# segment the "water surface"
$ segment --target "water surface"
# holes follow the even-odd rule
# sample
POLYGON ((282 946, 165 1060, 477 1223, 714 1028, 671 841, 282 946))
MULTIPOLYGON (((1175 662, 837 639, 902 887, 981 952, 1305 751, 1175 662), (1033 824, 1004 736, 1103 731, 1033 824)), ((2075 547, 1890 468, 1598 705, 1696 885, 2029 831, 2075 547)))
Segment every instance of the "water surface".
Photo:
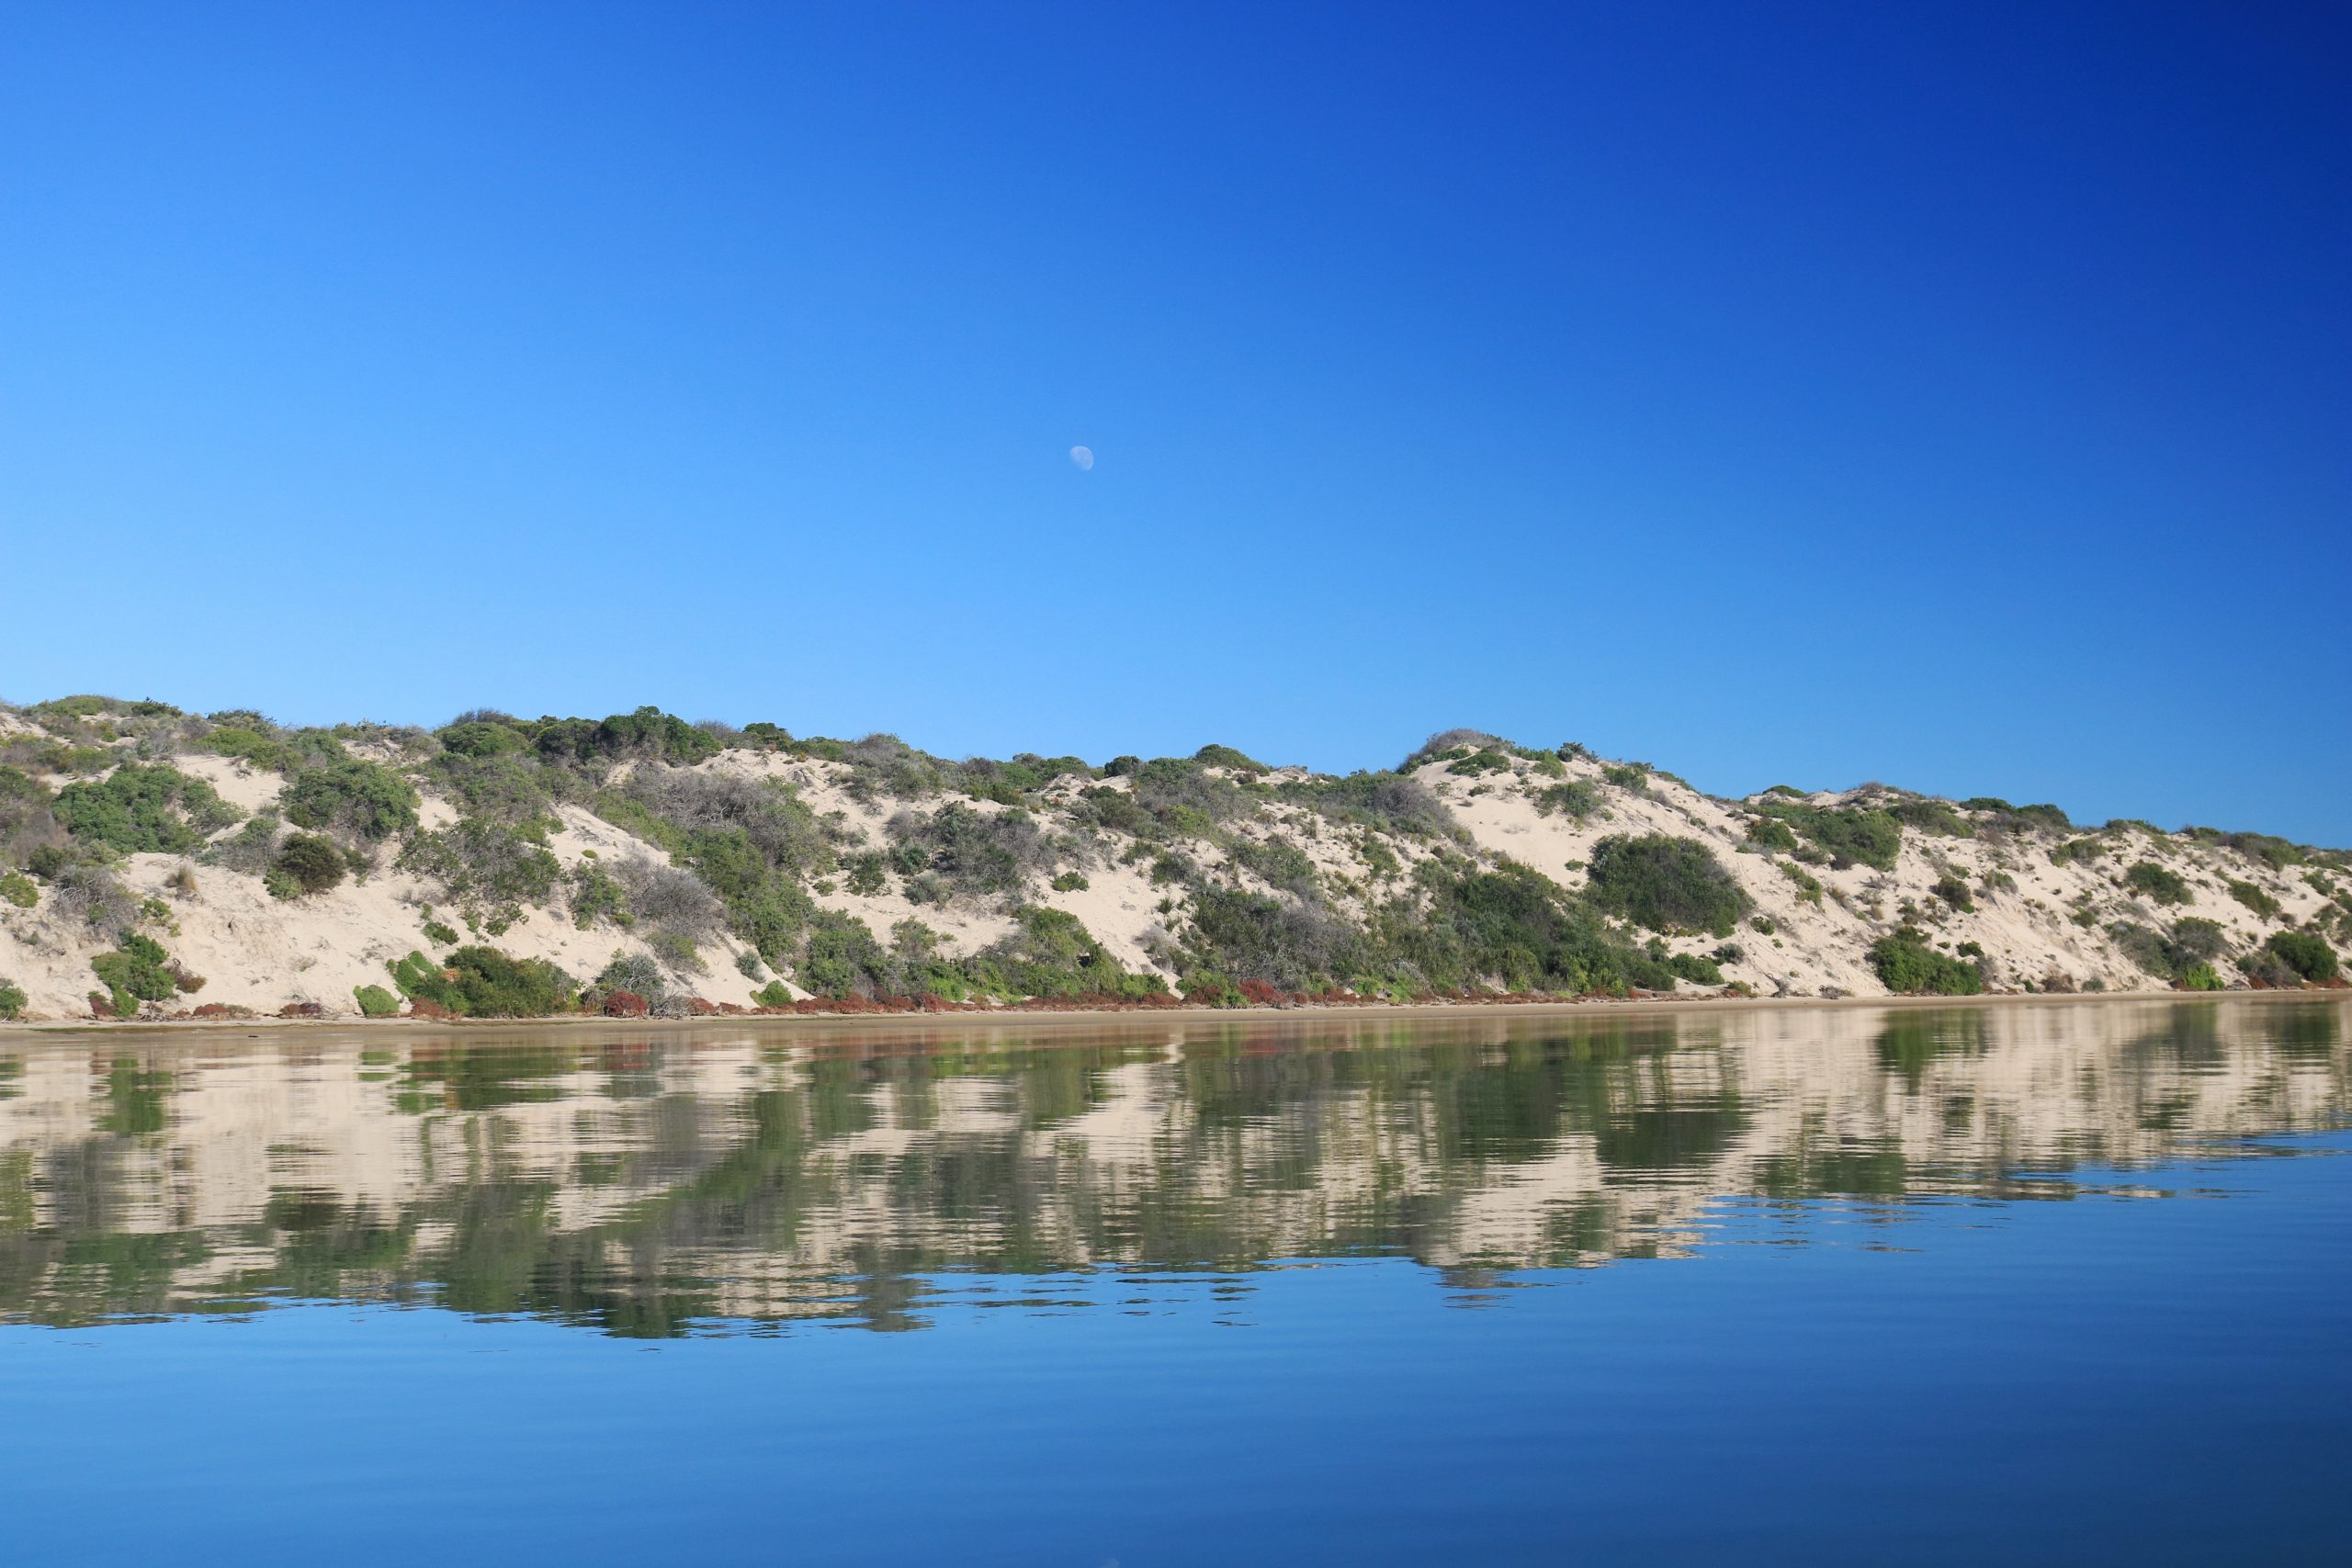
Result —
POLYGON ((2352 1551, 2338 1489, 2352 1447, 2352 1199, 2346 1005, 2324 998, 2200 1002, 1102 1021, 1033 1026, 266 1032, 0 1035, 0 1519, 24 1562, 231 1560, 1152 1563, 1339 1562, 2215 1561, 2352 1551))

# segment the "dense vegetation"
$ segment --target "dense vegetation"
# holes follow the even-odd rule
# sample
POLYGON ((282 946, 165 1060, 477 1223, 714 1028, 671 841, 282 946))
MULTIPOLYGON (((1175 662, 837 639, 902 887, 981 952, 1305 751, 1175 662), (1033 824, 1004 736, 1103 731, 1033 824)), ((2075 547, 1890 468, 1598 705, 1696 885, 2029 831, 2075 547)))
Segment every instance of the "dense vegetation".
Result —
POLYGON ((1981 969, 1958 958, 1936 953, 1917 929, 1906 926, 1879 939, 1869 948, 1869 961, 1881 981, 1898 995, 1976 995, 1984 990, 1984 978, 1981 969))

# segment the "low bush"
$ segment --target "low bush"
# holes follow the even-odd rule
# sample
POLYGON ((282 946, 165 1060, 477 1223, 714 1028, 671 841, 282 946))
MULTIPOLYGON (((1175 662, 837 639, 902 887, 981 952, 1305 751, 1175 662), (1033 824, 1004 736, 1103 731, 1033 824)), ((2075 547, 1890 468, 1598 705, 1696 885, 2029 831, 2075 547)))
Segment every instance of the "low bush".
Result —
POLYGON ((1833 865, 1840 862, 1868 865, 1880 870, 1893 870, 1902 847, 1902 825, 1890 812, 1861 807, 1824 807, 1776 797, 1756 806, 1755 810, 1781 819, 1828 856, 1833 865))
POLYGON ((1272 772, 1269 766, 1231 747, 1212 743, 1203 747, 1195 752, 1193 760, 1204 765, 1218 767, 1254 776, 1272 772))
POLYGON ((2186 881, 2176 873, 2153 862, 2143 860, 2133 864, 2125 874, 2124 884, 2127 888, 2164 905, 2178 905, 2189 902, 2193 896, 2186 881))
POLYGON ((469 816, 443 829, 410 834, 397 861, 399 867, 432 880, 472 919, 506 923, 519 918, 523 905, 547 905, 563 872, 560 864, 544 842, 544 824, 512 825, 469 816))
POLYGON ((244 874, 264 874, 277 853, 281 823, 274 813, 263 812, 248 819, 238 831, 211 844, 200 856, 205 863, 244 874))
POLYGON ((297 833, 288 835, 264 876, 264 885, 272 897, 281 899, 292 899, 324 893, 340 884, 347 871, 344 854, 333 840, 319 835, 297 833))
POLYGON ((127 1018, 135 1015, 141 1002, 161 1002, 174 998, 181 987, 168 954, 159 943, 141 933, 130 932, 122 935, 115 951, 96 955, 91 961, 91 968, 107 987, 116 1016, 127 1018))
POLYGON ((208 835, 237 821, 244 814, 220 798, 209 784, 165 765, 129 763, 100 781, 75 782, 59 791, 51 808, 59 824, 76 840, 102 845, 119 853, 187 853, 199 848, 208 835))
POLYGON ((1801 866, 1790 862, 1777 862, 1777 868, 1797 889, 1796 897, 1800 902, 1817 906, 1821 904, 1824 892, 1823 885, 1801 866))
POLYGON ((394 993, 382 987, 370 984, 354 987, 355 998, 363 1015, 369 1018, 383 1018, 396 1015, 400 1009, 400 999, 394 993))
POLYGON ((1598 908, 1623 915, 1643 928, 1662 932, 1707 931, 1723 938, 1752 909, 1752 901, 1708 847, 1693 840, 1656 834, 1638 837, 1614 836, 1601 840, 1591 852, 1588 896, 1598 908))
POLYGON ((387 967, 400 993, 413 1001, 429 1002, 453 1014, 459 1010, 460 998, 453 978, 441 964, 413 950, 402 959, 387 961, 387 967))
POLYGON ((1066 893, 1086 891, 1091 889, 1091 882, 1082 873, 1069 870, 1056 876, 1050 884, 1054 891, 1066 893))
POLYGON ((1934 895, 1960 913, 1974 912, 1974 907, 1968 884, 1957 874, 1947 873, 1935 883, 1931 890, 1934 895))
POLYGON ((2227 888, 2234 899, 2262 919, 2278 919, 2283 910, 2276 898, 2255 884, 2240 880, 2230 880, 2227 888))
POLYGON ((302 828, 340 829, 368 842, 379 842, 416 825, 419 794, 408 779, 379 764, 357 759, 348 759, 301 772, 281 793, 281 809, 286 819, 302 828))
POLYGON ((1029 906, 1017 910, 1015 932, 975 954, 961 966, 972 989, 1010 998, 1103 996, 1132 999, 1164 992, 1165 985, 1157 975, 1131 973, 1073 915, 1047 907, 1029 906))
POLYGON ((20 1019, 29 1000, 27 993, 12 980, 0 976, 0 1021, 13 1021, 20 1019))
POLYGON ((2207 963, 2222 955, 2228 945, 2226 931, 2217 921, 2195 917, 2186 917, 2175 922, 2165 940, 2164 955, 2175 969, 2184 971, 2200 963, 2207 963))
POLYGON ((2338 955, 2323 939, 2304 932, 2282 931, 2269 937, 2263 946, 2300 978, 2310 983, 2324 984, 2335 978, 2339 971, 2338 955))
POLYGON ((1905 926, 1875 941, 1868 951, 1868 962, 1888 990, 1903 995, 1976 995, 1984 987, 1980 969, 1934 951, 1917 929, 1905 926))
POLYGON ((21 873, 12 871, 0 874, 0 900, 21 908, 33 908, 39 901, 38 887, 31 878, 21 873))
POLYGON ((1313 861, 1295 844, 1279 837, 1261 841, 1236 838, 1228 849, 1229 858, 1276 888, 1304 898, 1313 898, 1318 886, 1313 861))
POLYGON ((2151 928, 2136 922, 2117 920, 2107 927, 2107 935, 2132 962, 2146 973, 2165 979, 2175 978, 2177 971, 2162 936, 2151 928))
POLYGON ((560 968, 542 959, 514 957, 488 946, 469 946, 457 949, 437 965, 416 951, 389 965, 395 986, 411 999, 428 1001, 459 1016, 519 1018, 548 1016, 575 1010, 578 986, 560 968))
POLYGON ((1719 965, 1712 959, 1693 953, 1678 953, 1670 955, 1664 961, 1668 971, 1678 978, 1709 986, 1721 986, 1724 980, 1719 965))
POLYGON ((2178 976, 2177 983, 2182 989, 2192 991, 2219 991, 2224 989, 2224 984, 2211 963, 2199 963, 2190 965, 2178 976))
POLYGON ((1226 976, 1213 970, 1202 969, 1188 973, 1179 981, 1178 989, 1186 1001, 1219 1008, 1238 1008, 1245 1005, 1246 998, 1237 985, 1226 976))
POLYGON ((1889 814, 1904 826, 1939 836, 1954 838, 1973 838, 1976 831, 1975 825, 1959 812, 1950 801, 1923 797, 1898 800, 1887 807, 1889 814))
POLYGON ((52 912, 62 919, 109 934, 133 929, 140 916, 139 905, 108 870, 91 864, 70 864, 58 868, 51 879, 49 897, 52 912))
POLYGON ((2074 862, 2087 863, 2103 856, 2108 847, 2103 840, 2094 837, 2084 837, 2062 842, 2050 851, 2050 860, 2053 864, 2062 865, 2074 862))
POLYGON ((781 980, 773 980, 753 993, 752 999, 755 1005, 767 1008, 782 1008, 790 1006, 795 999, 789 987, 781 980))
POLYGON ((1589 818, 1601 808, 1600 791, 1588 780, 1572 780, 1546 786, 1535 794, 1534 803, 1539 815, 1545 817, 1559 813, 1579 822, 1589 818))
POLYGON ((53 795, 49 787, 17 767, 0 765, 0 866, 26 866, 35 850, 62 844, 65 836, 52 811, 53 795))

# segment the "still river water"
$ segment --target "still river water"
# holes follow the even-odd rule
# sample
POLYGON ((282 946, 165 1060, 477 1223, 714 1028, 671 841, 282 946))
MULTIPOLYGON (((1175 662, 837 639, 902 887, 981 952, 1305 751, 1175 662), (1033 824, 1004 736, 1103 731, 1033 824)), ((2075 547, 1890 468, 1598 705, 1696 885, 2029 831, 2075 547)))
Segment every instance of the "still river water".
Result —
POLYGON ((1063 1564, 2352 1561, 2352 1008, 2329 998, 1976 1007, 1068 1021, 1026 1026, 365 1030, 0 1033, 0 1562, 813 1562, 1063 1564))

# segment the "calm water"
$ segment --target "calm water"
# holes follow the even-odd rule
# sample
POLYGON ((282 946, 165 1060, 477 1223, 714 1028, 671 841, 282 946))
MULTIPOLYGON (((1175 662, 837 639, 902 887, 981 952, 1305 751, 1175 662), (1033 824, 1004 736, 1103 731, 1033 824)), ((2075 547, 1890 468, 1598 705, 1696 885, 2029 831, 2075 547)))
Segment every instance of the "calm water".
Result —
POLYGON ((1271 1563, 2215 1562, 2351 1558, 2352 1009, 2327 999, 1986 1008, 1067 1025, 1035 1030, 574 1032, 0 1035, 0 1558, 9 1562, 1271 1563))

